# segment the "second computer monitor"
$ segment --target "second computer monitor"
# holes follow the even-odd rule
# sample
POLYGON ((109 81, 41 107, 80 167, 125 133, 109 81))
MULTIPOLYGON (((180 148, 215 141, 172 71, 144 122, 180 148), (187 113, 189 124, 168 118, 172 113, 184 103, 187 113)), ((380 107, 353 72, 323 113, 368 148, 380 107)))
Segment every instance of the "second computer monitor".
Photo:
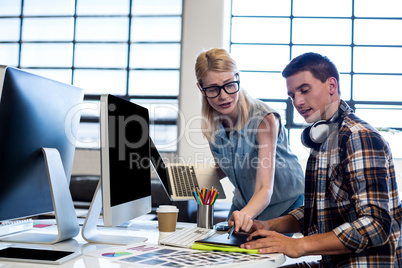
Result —
POLYGON ((150 160, 149 125, 149 115, 147 109, 131 102, 111 95, 103 95, 101 98, 101 114, 100 118, 101 132, 101 145, 102 193, 104 226, 115 226, 148 213, 151 211, 151 176, 149 158, 150 160))
POLYGON ((151 212, 151 183, 149 129, 149 115, 147 109, 131 102, 112 95, 102 95, 100 105, 101 159, 101 178, 82 229, 82 237, 89 242, 115 244, 131 244, 144 241, 148 238, 128 235, 122 236, 105 233, 97 229, 98 220, 102 209, 104 226, 109 227, 120 225, 133 219, 151 212))

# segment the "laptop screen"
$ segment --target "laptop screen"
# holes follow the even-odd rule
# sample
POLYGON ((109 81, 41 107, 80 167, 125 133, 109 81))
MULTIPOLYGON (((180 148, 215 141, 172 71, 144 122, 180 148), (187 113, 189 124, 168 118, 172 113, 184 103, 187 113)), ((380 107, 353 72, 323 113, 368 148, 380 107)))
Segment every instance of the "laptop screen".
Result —
POLYGON ((169 198, 171 198, 171 190, 169 185, 168 170, 165 165, 163 160, 152 140, 153 139, 149 138, 150 143, 150 147, 151 153, 150 151, 151 158, 151 162, 165 190, 169 198))

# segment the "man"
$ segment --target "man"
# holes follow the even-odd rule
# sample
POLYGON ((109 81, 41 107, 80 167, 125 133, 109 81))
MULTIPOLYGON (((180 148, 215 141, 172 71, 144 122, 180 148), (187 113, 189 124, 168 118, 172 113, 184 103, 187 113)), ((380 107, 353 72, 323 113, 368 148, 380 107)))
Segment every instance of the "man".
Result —
POLYGON ((307 122, 314 124, 303 132, 302 139, 304 144, 312 148, 306 168, 305 205, 292 211, 288 215, 267 221, 254 221, 250 236, 260 235, 266 237, 241 245, 245 248, 259 248, 261 253, 279 252, 293 258, 309 255, 322 255, 322 261, 295 265, 294 267, 402 267, 401 244, 401 224, 402 208, 398 193, 392 156, 388 143, 383 139, 376 129, 356 116, 344 101, 340 99, 339 83, 339 74, 334 64, 327 58, 315 53, 307 53, 293 59, 282 72, 287 84, 288 94, 292 99, 294 106, 307 122), (293 233, 302 232, 305 236, 298 239, 285 236, 279 233, 293 233))

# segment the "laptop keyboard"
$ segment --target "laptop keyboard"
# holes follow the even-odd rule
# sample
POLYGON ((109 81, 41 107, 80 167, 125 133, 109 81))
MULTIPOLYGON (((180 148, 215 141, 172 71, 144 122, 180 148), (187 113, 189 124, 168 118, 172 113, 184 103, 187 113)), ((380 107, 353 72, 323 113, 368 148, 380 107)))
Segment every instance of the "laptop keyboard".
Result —
POLYGON ((192 196, 192 192, 195 188, 199 187, 196 177, 195 171, 193 166, 171 166, 172 171, 175 190, 178 197, 190 197, 192 196))
POLYGON ((167 237, 160 240, 159 239, 159 244, 179 247, 186 248, 191 248, 191 247, 194 242, 195 241, 207 238, 215 234, 216 230, 215 229, 211 229, 196 227, 188 227, 181 230, 178 230, 172 234, 167 237))

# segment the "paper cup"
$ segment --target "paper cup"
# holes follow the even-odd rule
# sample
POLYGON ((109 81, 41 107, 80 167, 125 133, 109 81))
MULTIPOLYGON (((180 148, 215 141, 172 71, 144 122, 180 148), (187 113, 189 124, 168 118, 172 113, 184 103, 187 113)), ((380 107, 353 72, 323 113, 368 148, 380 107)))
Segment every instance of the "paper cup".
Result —
POLYGON ((158 227, 160 232, 174 232, 176 229, 176 227, 178 212, 179 211, 176 206, 168 205, 161 205, 157 208, 158 222, 158 227))

